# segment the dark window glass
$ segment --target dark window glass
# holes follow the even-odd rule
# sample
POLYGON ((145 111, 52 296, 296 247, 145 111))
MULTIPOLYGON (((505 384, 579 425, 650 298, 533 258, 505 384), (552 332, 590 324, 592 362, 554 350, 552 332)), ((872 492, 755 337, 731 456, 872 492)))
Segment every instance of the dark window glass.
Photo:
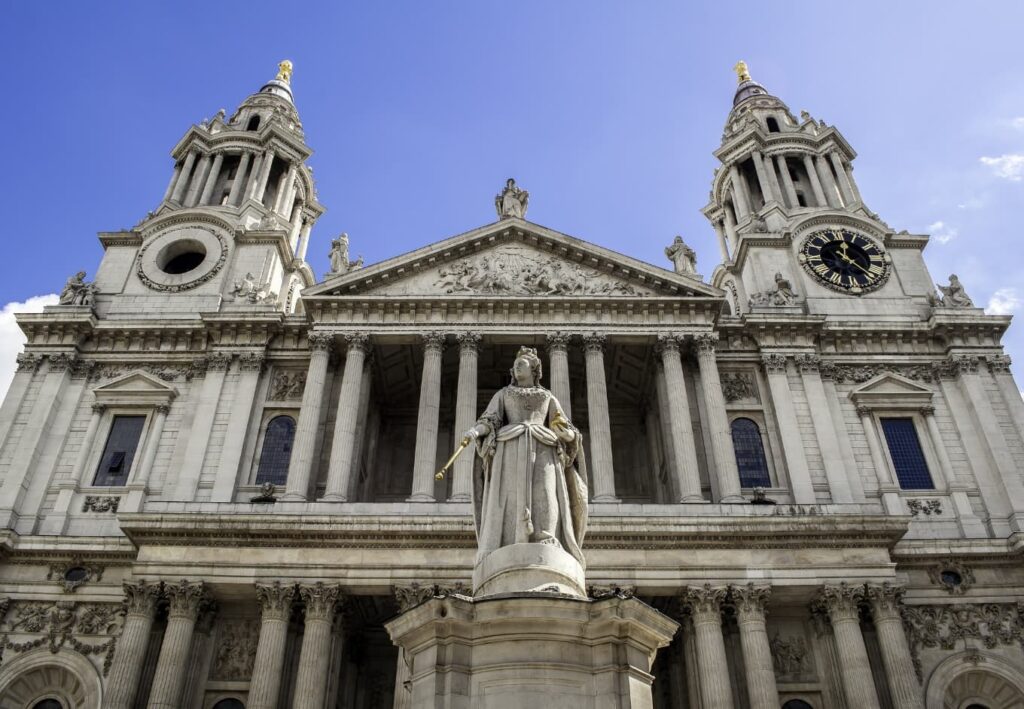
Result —
POLYGON ((901 489, 933 489, 934 485, 919 442, 913 420, 909 418, 883 418, 881 422, 901 489))
POLYGON ((33 705, 32 709, 65 709, 62 703, 54 699, 45 699, 33 705))
POLYGON ((814 709, 812 705, 807 702, 803 700, 798 699, 794 699, 788 701, 782 705, 782 709, 814 709))
POLYGON ((746 418, 738 418, 732 422, 731 429, 741 486, 749 488, 756 487, 771 487, 771 483, 759 427, 753 420, 746 418))
POLYGON ((145 416, 115 416, 95 478, 94 484, 98 486, 118 486, 126 484, 137 449, 146 418, 145 416))
POLYGON ((296 425, 294 419, 289 416, 282 415, 274 418, 267 425, 257 473, 256 484, 262 484, 268 482, 278 485, 286 484, 290 458, 296 425))
POLYGON ((258 130, 260 123, 260 119, 259 115, 252 116, 248 122, 246 130, 249 131, 254 131, 258 130))
POLYGON ((245 709, 245 705, 240 700, 233 698, 225 699, 218 702, 214 705, 213 709, 245 709))
POLYGON ((767 127, 769 132, 780 132, 779 125, 777 121, 774 117, 768 117, 766 120, 767 127))

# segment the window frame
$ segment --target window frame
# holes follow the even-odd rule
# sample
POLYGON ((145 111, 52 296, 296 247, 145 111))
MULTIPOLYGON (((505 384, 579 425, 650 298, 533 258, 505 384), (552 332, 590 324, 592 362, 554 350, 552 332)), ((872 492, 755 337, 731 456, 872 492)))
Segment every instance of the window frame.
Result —
POLYGON ((99 491, 124 490, 134 484, 140 465, 150 441, 155 411, 155 407, 146 407, 123 405, 106 407, 101 416, 100 424, 92 444, 81 488, 83 492, 99 491), (113 428, 114 419, 118 416, 145 416, 136 451, 123 485, 99 485, 95 482, 99 472, 99 466, 113 428))
POLYGON ((931 447, 930 436, 926 424, 918 412, 904 409, 893 409, 889 410, 871 410, 873 422, 893 482, 898 487, 901 494, 922 494, 944 492, 945 487, 931 447), (904 488, 901 483, 884 428, 882 424, 882 419, 910 419, 927 469, 932 482, 932 488, 904 488))
MULTIPOLYGON (((762 452, 765 463, 765 471, 768 477, 769 485, 748 487, 742 485, 742 475, 740 478, 741 490, 751 492, 758 487, 762 487, 766 490, 777 489, 777 481, 770 461, 769 446, 767 440, 767 432, 763 421, 759 421, 758 417, 749 412, 731 412, 728 418, 730 431, 730 439, 733 443, 735 458, 735 447, 733 435, 733 424, 740 419, 749 420, 756 426, 760 440, 762 452)), ((737 457, 736 462, 739 474, 739 461, 737 457)))
POLYGON ((239 486, 238 492, 243 493, 258 491, 259 485, 256 481, 263 452, 263 447, 269 423, 279 416, 286 415, 293 419, 296 425, 296 435, 299 418, 299 407, 289 407, 273 406, 262 409, 260 423, 253 441, 252 453, 249 457, 251 461, 244 485, 239 486))

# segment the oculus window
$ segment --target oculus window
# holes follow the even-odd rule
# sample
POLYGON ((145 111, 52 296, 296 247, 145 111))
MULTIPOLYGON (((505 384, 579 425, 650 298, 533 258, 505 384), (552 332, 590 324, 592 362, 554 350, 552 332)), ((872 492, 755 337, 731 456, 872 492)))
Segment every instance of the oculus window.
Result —
POLYGON ((918 437, 913 418, 882 418, 881 423, 900 488, 909 490, 924 489, 935 489, 918 437))
POLYGON ((281 415, 270 420, 267 425, 262 447, 255 484, 271 483, 278 485, 286 484, 289 464, 296 427, 295 421, 291 416, 281 415))
POLYGON ((761 433, 756 422, 748 418, 736 418, 731 425, 731 431, 737 462, 741 487, 749 488, 758 487, 771 487, 771 483, 761 433))
POLYGON ((133 415, 125 416, 119 415, 113 417, 113 421, 94 481, 95 486, 120 486, 126 484, 136 453, 146 419, 145 415, 133 415))

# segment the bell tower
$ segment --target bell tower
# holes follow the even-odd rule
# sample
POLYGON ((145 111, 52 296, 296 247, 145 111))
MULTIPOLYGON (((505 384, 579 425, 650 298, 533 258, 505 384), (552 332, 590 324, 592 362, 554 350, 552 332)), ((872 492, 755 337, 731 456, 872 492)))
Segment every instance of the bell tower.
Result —
POLYGON ((96 310, 116 314, 126 310, 173 316, 252 306, 289 313, 295 310, 301 290, 316 281, 305 259, 312 227, 324 210, 318 201, 311 169, 306 162, 313 152, 306 144, 291 85, 293 65, 287 60, 280 62, 276 76, 244 101, 229 118, 223 109, 212 118, 190 127, 173 149, 174 172, 159 206, 129 232, 100 234, 106 251, 96 277, 96 310))
POLYGON ((797 119, 786 104, 751 77, 747 64, 741 60, 735 67, 738 82, 719 148, 713 154, 722 162, 715 172, 708 205, 702 211, 715 228, 723 261, 712 276, 712 283, 728 292, 732 314, 737 316, 770 308, 816 315, 861 316, 868 312, 867 300, 887 301, 869 308, 891 317, 919 317, 924 315, 935 288, 920 256, 928 237, 894 232, 864 203, 852 172, 855 151, 838 130, 802 111, 797 119), (900 270, 900 278, 893 278, 894 269, 900 270))

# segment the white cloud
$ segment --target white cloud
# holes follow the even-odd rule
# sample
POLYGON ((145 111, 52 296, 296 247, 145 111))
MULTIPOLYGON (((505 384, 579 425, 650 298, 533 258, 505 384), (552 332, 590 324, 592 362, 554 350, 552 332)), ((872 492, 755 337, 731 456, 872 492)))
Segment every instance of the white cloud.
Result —
POLYGON ((958 233, 957 228, 949 226, 940 220, 928 225, 927 230, 938 243, 945 244, 957 237, 958 233))
POLYGON ((985 206, 985 201, 983 198, 974 196, 967 199, 963 202, 958 204, 957 207, 962 210, 972 210, 979 209, 985 206))
POLYGON ((59 297, 55 294, 49 294, 31 297, 23 302, 8 302, 0 312, 0 401, 5 396, 16 369, 16 357, 22 350, 26 339, 17 325, 14 314, 21 312, 41 312, 44 306, 57 304, 59 297))
POLYGON ((1014 117, 1016 118, 1011 119, 1010 123, 1013 128, 1020 130, 1024 130, 1024 116, 1014 117))
POLYGON ((1024 177, 1024 154, 1005 154, 998 157, 981 157, 980 162, 988 167, 992 168, 994 174, 998 177, 1012 181, 1021 181, 1024 177))
POLYGON ((986 313, 992 315, 1008 315, 1013 313, 1016 309, 1022 305, 1022 300, 1015 288, 1002 288, 995 291, 989 299, 988 303, 985 309, 986 313))

